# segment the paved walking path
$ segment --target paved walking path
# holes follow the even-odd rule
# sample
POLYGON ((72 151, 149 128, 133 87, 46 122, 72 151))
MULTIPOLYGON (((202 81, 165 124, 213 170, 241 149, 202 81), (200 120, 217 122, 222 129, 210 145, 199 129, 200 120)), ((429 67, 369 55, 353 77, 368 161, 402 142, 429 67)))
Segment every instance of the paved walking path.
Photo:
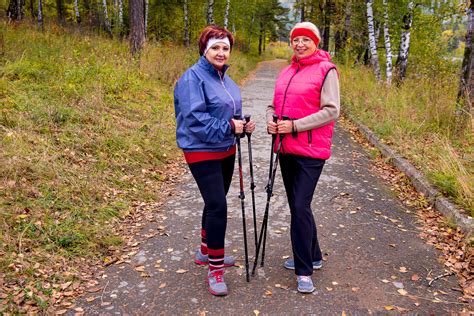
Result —
MULTIPOLYGON (((460 293, 450 290, 458 285, 455 276, 439 279, 429 288, 426 276, 434 277, 446 273, 438 259, 438 252, 419 238, 415 215, 401 204, 384 181, 371 171, 371 162, 358 144, 354 142, 346 131, 337 127, 334 140, 333 155, 326 165, 315 193, 313 207, 325 260, 323 268, 312 275, 317 289, 313 294, 303 295, 296 292, 294 273, 281 267, 285 257, 291 255, 289 232, 290 217, 280 173, 278 172, 271 204, 265 267, 258 269, 258 275, 247 284, 243 264, 243 240, 240 201, 238 197, 238 172, 234 172, 234 180, 228 196, 229 218, 225 251, 237 257, 240 267, 228 268, 225 276, 231 293, 226 297, 214 297, 208 293, 205 281, 206 268, 193 264, 193 254, 200 241, 199 236, 202 201, 194 181, 188 172, 177 187, 176 194, 167 201, 163 211, 167 217, 164 224, 169 235, 157 236, 142 244, 131 264, 114 265, 108 269, 102 285, 105 289, 101 292, 85 295, 96 299, 89 304, 84 299, 78 304, 84 308, 86 314, 116 315, 199 314, 203 312, 209 315, 230 314, 250 315, 261 314, 321 314, 326 315, 386 313, 388 309, 424 314, 443 314, 463 308, 456 302, 460 293), (144 277, 133 268, 141 264, 149 277, 144 277)), ((262 220, 266 197, 264 187, 267 178, 270 138, 265 132, 264 117, 266 105, 271 102, 275 78, 284 63, 274 61, 262 63, 253 78, 246 82, 242 90, 245 113, 251 113, 259 125, 252 138, 258 219, 262 220)), ((246 206, 249 247, 252 261, 254 250, 248 163, 245 159, 246 206)), ((243 138, 244 157, 247 157, 247 141, 243 138)))

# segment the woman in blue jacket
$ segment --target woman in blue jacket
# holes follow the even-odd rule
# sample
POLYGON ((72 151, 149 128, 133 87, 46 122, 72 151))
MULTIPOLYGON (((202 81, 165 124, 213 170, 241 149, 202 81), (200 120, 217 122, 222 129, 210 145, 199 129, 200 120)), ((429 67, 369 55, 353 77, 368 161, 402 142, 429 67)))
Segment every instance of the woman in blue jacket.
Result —
POLYGON ((185 159, 197 184, 204 202, 204 208, 202 216, 201 247, 196 253, 195 262, 199 264, 208 265, 209 269, 207 277, 210 292, 215 295, 227 295, 228 291, 223 275, 225 266, 232 266, 235 262, 232 257, 224 256, 224 243, 227 220, 227 210, 226 195, 230 186, 234 168, 236 147, 235 142, 235 135, 245 132, 252 133, 255 127, 254 120, 245 124, 243 120, 233 120, 234 115, 242 116, 242 102, 239 88, 235 83, 226 73, 227 64, 234 41, 233 35, 225 29, 214 25, 205 28, 200 35, 199 46, 200 58, 197 63, 188 69, 177 82, 174 92, 174 103, 177 126, 176 131, 177 144, 183 150, 185 159))

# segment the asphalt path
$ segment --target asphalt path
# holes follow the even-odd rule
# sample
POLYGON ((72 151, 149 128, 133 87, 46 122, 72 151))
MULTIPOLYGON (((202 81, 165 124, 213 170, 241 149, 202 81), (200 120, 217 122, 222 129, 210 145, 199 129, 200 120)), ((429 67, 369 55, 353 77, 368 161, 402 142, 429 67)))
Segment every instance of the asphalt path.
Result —
MULTIPOLYGON (((462 294, 451 289, 458 287, 455 275, 436 280, 430 287, 428 280, 446 272, 438 258, 439 252, 420 238, 416 215, 399 201, 389 186, 373 170, 369 155, 342 128, 336 127, 332 157, 327 161, 314 196, 312 204, 324 257, 323 268, 313 274, 316 292, 304 295, 297 292, 294 272, 284 269, 282 264, 291 254, 289 231, 290 216, 281 176, 278 171, 271 201, 265 264, 248 283, 245 278, 242 219, 238 172, 235 172, 231 189, 228 195, 228 224, 226 238, 226 253, 237 257, 238 266, 226 269, 225 279, 230 290, 227 297, 214 297, 208 292, 206 282, 207 268, 194 264, 193 255, 199 244, 200 222, 203 203, 196 185, 189 172, 184 174, 174 193, 159 212, 167 216, 162 225, 168 234, 160 234, 142 243, 130 262, 109 266, 101 282, 102 292, 88 293, 77 303, 87 315, 179 315, 183 314, 198 315, 282 315, 305 314, 328 315, 356 315, 400 313, 442 315, 462 309, 457 298, 462 294)), ((253 77, 242 86, 244 113, 250 113, 258 125, 252 139, 258 230, 262 221, 266 200, 265 185, 267 181, 271 139, 265 131, 265 108, 272 100, 275 79, 280 69, 285 65, 284 61, 262 62, 253 77)), ((242 140, 246 193, 245 199, 249 250, 251 263, 255 252, 247 147, 247 138, 242 140)), ((145 229, 158 229, 155 223, 145 229)))

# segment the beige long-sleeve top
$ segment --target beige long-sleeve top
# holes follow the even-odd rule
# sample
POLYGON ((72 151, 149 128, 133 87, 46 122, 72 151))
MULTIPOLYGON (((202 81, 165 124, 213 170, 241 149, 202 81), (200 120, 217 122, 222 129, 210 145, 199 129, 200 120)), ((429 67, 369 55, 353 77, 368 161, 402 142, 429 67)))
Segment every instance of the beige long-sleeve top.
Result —
MULTIPOLYGON (((340 96, 339 81, 337 72, 335 69, 331 69, 327 75, 322 88, 321 93, 320 111, 302 118, 293 121, 294 125, 296 131, 300 132, 320 127, 325 125, 333 121, 338 118, 340 111, 340 96)), ((273 103, 267 107, 266 115, 267 113, 267 121, 272 121, 272 116, 275 110, 273 103)))

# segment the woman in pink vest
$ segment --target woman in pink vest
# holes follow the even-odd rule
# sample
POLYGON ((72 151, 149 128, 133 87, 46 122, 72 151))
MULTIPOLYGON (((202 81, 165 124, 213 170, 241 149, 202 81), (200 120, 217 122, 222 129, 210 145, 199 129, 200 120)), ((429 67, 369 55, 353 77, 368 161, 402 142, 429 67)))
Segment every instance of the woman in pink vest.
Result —
POLYGON ((317 48, 321 38, 318 28, 310 22, 296 23, 290 34, 291 43, 294 53, 290 66, 282 70, 276 82, 273 104, 268 107, 267 114, 267 124, 268 132, 272 134, 285 134, 282 143, 280 159, 280 165, 291 213, 291 237, 293 257, 284 263, 285 268, 295 270, 297 277, 298 292, 309 293, 315 291, 311 277, 314 269, 320 269, 322 265, 322 255, 317 236, 317 229, 311 207, 312 198, 319 178, 326 160, 330 157, 333 130, 336 119, 339 115, 340 103, 338 72, 328 53, 317 48), (272 122, 272 114, 278 115, 279 119, 277 123, 272 122), (282 116, 288 116, 291 120, 282 120, 282 116))

